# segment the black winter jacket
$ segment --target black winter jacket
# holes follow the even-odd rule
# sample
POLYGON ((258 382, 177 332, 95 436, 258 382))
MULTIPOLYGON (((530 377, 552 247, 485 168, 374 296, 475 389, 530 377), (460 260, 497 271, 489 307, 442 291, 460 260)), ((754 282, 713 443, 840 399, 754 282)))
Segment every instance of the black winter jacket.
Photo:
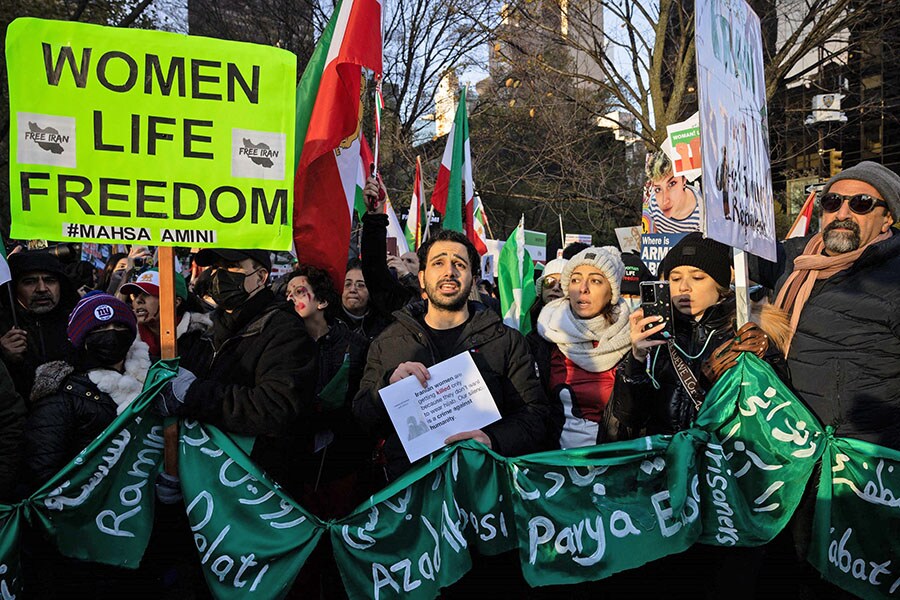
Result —
POLYGON ((198 376, 186 395, 184 415, 233 433, 257 436, 251 456, 256 463, 291 493, 296 494, 296 465, 289 462, 287 454, 294 452, 313 412, 313 402, 316 379, 316 347, 300 319, 287 303, 275 299, 271 291, 263 290, 245 303, 236 313, 236 329, 217 339, 216 333, 222 331, 224 319, 218 311, 212 314, 214 325, 211 331, 187 333, 179 341, 181 365, 198 376))
MULTIPOLYGON (((533 361, 524 338, 519 332, 505 326, 496 314, 476 302, 468 305, 472 316, 464 329, 457 346, 444 354, 470 353, 489 389, 502 417, 499 421, 483 428, 495 451, 506 456, 514 456, 544 450, 547 433, 549 408, 546 397, 534 372, 533 361)), ((394 313, 395 321, 370 345, 367 366, 352 410, 360 423, 375 435, 386 439, 384 450, 388 463, 388 476, 394 480, 411 466, 378 393, 389 384, 389 378, 401 362, 416 361, 430 367, 437 362, 435 349, 424 324, 426 304, 418 301, 394 313)))
MULTIPOLYGON (((861 439, 900 450, 900 232, 895 229, 892 237, 869 247, 850 268, 817 282, 809 299, 803 308, 787 359, 792 385, 798 395, 825 425, 835 425, 837 435, 861 439)), ((768 287, 779 291, 793 269, 794 259, 801 254, 809 237, 789 240, 779 245, 777 263, 758 260, 751 262, 751 278, 768 287)))
POLYGON ((117 406, 111 397, 98 389, 85 372, 75 372, 73 365, 60 361, 44 364, 37 370, 26 427, 25 440, 25 456, 26 476, 30 488, 34 490, 47 481, 96 438, 117 417, 117 406))
POLYGON ((4 365, 0 361, 0 502, 9 501, 13 499, 20 463, 26 411, 24 400, 16 391, 11 378, 4 365))
MULTIPOLYGON (((632 439, 645 435, 672 434, 690 427, 697 413, 693 401, 678 377, 666 347, 662 345, 650 350, 653 376, 660 388, 654 386, 643 361, 637 361, 630 351, 617 368, 615 385, 607 410, 612 409, 612 414, 606 416, 607 427, 605 441, 632 439)), ((697 356, 692 359, 681 354, 705 393, 711 386, 701 373, 701 366, 716 348, 734 337, 735 300, 730 297, 707 309, 699 322, 676 311, 674 322, 676 343, 689 356, 697 356)))
POLYGON ((370 304, 377 310, 384 314, 390 314, 402 308, 411 301, 417 300, 418 296, 410 287, 403 284, 394 277, 387 266, 386 261, 387 247, 386 240, 388 224, 388 218, 386 214, 377 214, 365 213, 362 218, 361 259, 363 276, 370 294, 370 304))
MULTIPOLYGON (((16 303, 15 309, 19 327, 27 332, 27 343, 26 350, 21 360, 5 360, 19 394, 26 398, 30 397, 31 389, 38 366, 48 362, 59 361, 73 363, 75 359, 75 350, 69 341, 67 335, 68 318, 74 303, 62 300, 51 312, 40 315, 27 311, 16 303)), ((6 333, 13 325, 11 317, 8 313, 7 318, 2 327, 2 333, 6 333)))

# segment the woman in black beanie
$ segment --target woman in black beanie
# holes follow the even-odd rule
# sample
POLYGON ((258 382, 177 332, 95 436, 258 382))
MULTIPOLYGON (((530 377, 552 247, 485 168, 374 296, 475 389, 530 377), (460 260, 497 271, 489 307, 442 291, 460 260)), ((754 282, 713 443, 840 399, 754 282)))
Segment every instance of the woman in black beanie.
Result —
POLYGON ((722 243, 703 238, 700 233, 691 233, 671 249, 659 267, 660 278, 669 281, 674 315, 674 337, 667 342, 648 339, 664 328, 657 324, 658 317, 645 317, 640 309, 631 314, 631 351, 618 367, 612 398, 605 419, 607 441, 629 439, 646 435, 675 433, 691 426, 706 393, 721 373, 732 365, 736 352, 749 351, 777 363, 780 357, 778 349, 786 337, 788 324, 786 314, 767 306, 760 315, 760 324, 749 323, 737 331, 735 325, 735 299, 730 287, 732 275, 730 249, 722 243), (732 344, 737 336, 741 342, 732 344))

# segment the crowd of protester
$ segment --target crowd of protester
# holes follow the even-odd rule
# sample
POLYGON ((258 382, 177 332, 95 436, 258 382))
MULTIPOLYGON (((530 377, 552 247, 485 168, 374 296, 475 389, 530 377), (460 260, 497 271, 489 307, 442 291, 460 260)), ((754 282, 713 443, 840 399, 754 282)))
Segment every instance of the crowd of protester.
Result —
MULTIPOLYGON (((342 289, 337 289, 325 271, 302 262, 274 283, 268 250, 206 249, 192 253, 185 277, 177 272, 174 284, 179 371, 158 396, 154 408, 165 416, 188 417, 232 433, 256 436, 251 458, 301 505, 323 519, 337 519, 411 467, 378 391, 408 376, 427 382, 430 366, 463 352, 470 352, 502 416, 485 428, 453 435, 447 443, 471 438, 506 456, 677 432, 690 427, 708 389, 746 351, 765 359, 825 425, 836 426, 836 433, 900 450, 900 238, 891 227, 900 211, 900 177, 880 165, 865 162, 834 177, 822 191, 821 233, 778 245, 778 262, 751 261, 751 278, 766 288, 747 325, 737 328, 730 248, 690 233, 667 254, 658 276, 669 283, 675 312, 669 341, 657 337, 665 325, 640 310, 639 282, 655 279, 636 255, 622 254, 615 248, 574 245, 546 264, 536 282, 538 293, 531 315, 534 328, 527 338, 502 323, 495 287, 481 278, 479 254, 462 233, 436 231, 414 254, 387 256, 383 187, 373 178, 366 184, 367 212, 362 218, 361 256, 349 260, 342 289)), ((0 500, 13 503, 39 488, 104 430, 139 394, 151 364, 161 357, 159 274, 150 248, 135 246, 126 254, 112 254, 102 270, 51 250, 14 249, 9 256, 11 294, 0 315, 0 500)), ((26 534, 23 561, 27 597, 135 597, 136 580, 150 597, 203 597, 177 476, 165 471, 155 485, 161 510, 144 566, 128 575, 57 555, 49 542, 26 534)), ((650 566, 654 581, 671 596, 698 584, 697 564, 740 582, 728 595, 753 596, 756 573, 765 568, 766 548, 743 554, 699 550, 650 566)), ((445 597, 469 596, 502 585, 506 593, 527 595, 514 555, 482 559, 445 597)), ((290 594, 294 597, 342 597, 342 585, 325 541, 306 564, 290 594)), ((652 585, 646 576, 629 579, 629 586, 652 585)))

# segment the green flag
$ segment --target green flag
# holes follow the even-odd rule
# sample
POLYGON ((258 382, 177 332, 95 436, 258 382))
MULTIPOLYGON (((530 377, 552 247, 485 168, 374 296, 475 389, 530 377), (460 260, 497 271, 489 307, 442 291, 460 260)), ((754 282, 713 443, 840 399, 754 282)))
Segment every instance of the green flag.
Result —
POLYGON ((526 335, 531 331, 531 321, 529 311, 536 298, 534 279, 534 264, 525 246, 524 215, 521 216, 520 223, 503 246, 498 263, 498 280, 502 315, 504 323, 526 335))
POLYGON ((900 452, 862 441, 842 438, 831 438, 823 461, 816 502, 812 541, 808 558, 827 580, 863 598, 896 598, 900 593, 900 452))
POLYGON ((784 528, 800 501, 805 485, 824 449, 826 437, 816 418, 778 378, 769 365, 747 351, 739 356, 737 365, 724 374, 705 398, 695 425, 710 433, 701 461, 703 531, 700 542, 727 546, 755 546, 768 542, 784 528))

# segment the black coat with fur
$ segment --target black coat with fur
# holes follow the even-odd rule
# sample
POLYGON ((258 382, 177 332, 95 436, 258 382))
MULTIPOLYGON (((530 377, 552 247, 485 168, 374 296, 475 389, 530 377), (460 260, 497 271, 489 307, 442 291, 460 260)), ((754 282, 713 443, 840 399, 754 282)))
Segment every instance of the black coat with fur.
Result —
POLYGON ((33 490, 47 481, 89 444, 117 417, 117 406, 110 396, 99 390, 84 372, 76 372, 74 367, 62 360, 42 365, 37 369, 26 426, 25 445, 26 480, 33 490))

